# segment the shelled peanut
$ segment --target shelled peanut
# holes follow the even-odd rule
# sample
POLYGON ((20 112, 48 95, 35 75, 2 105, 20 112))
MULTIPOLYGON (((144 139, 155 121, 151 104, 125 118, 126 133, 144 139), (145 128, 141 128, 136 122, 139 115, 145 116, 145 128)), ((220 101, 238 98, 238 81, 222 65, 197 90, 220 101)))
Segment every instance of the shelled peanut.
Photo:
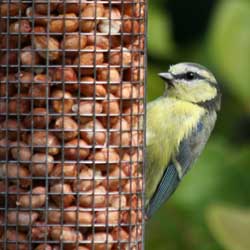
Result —
POLYGON ((68 250, 141 249, 142 197, 143 188, 142 183, 143 133, 142 129, 145 67, 144 62, 144 39, 145 5, 144 0, 114 1, 97 1, 77 0, 61 1, 57 0, 49 1, 37 0, 32 3, 16 4, 5 1, 0 2, 1 25, 0 30, 0 190, 0 249, 15 250, 17 241, 18 249, 53 250, 64 249, 68 250))

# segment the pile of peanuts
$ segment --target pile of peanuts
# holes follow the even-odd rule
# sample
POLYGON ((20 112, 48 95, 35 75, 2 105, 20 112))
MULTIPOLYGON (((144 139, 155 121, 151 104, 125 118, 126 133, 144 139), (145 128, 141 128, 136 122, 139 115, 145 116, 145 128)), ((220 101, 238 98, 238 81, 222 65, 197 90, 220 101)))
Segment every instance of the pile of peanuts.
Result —
POLYGON ((37 0, 35 1, 1 1, 0 6, 0 233, 0 249, 13 250, 57 250, 61 249, 72 250, 131 250, 142 249, 143 195, 143 129, 144 77, 145 70, 144 59, 144 45, 145 5, 144 0, 119 0, 99 1, 83 0, 49 1, 37 0))

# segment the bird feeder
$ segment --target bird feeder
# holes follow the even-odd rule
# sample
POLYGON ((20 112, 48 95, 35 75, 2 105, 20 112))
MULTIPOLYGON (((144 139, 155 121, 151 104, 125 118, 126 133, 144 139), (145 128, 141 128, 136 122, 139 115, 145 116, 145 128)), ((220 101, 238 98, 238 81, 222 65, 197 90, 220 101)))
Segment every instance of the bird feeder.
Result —
POLYGON ((144 129, 145 99, 144 95, 145 79, 145 45, 146 5, 145 0, 115 0, 103 1, 99 0, 33 1, 12 1, 0 2, 0 250, 116 250, 143 249, 144 211, 143 199, 144 167, 144 129))

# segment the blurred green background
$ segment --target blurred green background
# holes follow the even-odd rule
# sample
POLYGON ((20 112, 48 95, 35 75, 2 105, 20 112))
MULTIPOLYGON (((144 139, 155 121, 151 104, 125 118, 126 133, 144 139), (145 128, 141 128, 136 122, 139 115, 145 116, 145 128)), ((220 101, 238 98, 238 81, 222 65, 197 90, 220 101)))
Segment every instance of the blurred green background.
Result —
POLYGON ((182 61, 190 61, 200 63, 207 67, 215 74, 217 79, 222 85, 223 98, 222 107, 216 127, 203 154, 172 197, 146 225, 146 250, 250 250, 250 0, 151 0, 149 4, 148 51, 148 97, 149 101, 162 94, 164 86, 157 73, 168 70, 170 64, 182 61))

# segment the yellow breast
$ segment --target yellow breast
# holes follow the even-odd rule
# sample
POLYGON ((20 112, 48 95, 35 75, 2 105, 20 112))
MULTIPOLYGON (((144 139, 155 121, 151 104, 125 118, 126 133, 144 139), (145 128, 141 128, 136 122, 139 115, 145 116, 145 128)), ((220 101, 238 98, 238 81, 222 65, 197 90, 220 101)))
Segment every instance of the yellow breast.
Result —
POLYGON ((146 184, 146 197, 150 198, 153 194, 165 170, 165 169, 172 157, 176 155, 180 144, 183 139, 189 136, 195 126, 196 127, 200 119, 206 112, 204 108, 194 104, 173 98, 165 97, 161 97, 148 105, 147 110, 147 132, 146 136, 147 152, 146 184))

